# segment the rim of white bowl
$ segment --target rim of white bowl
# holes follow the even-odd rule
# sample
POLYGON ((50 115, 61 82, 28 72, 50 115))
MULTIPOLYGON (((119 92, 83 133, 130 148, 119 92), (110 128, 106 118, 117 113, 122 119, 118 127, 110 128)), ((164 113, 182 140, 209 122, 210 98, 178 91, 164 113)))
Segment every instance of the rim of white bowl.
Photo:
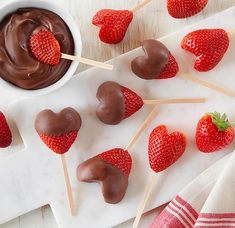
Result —
MULTIPOLYGON (((57 3, 50 1, 50 2, 42 0, 26 1, 28 0, 8 0, 7 2, 3 2, 0 5, 0 13, 2 10, 0 21, 8 14, 15 11, 20 8, 32 7, 46 9, 51 11, 59 15, 64 21, 67 25, 71 32, 74 42, 74 47, 75 45, 74 51, 75 55, 81 55, 82 49, 82 44, 80 31, 78 26, 68 11, 64 8, 62 4, 57 3)), ((79 64, 79 61, 72 61, 71 65, 63 77, 53 84, 47 87, 41 89, 33 90, 26 90, 16 86, 4 80, 0 76, 0 86, 9 92, 11 92, 17 95, 20 95, 24 97, 31 96, 37 96, 47 94, 59 89, 67 83, 71 79, 75 72, 79 64)))

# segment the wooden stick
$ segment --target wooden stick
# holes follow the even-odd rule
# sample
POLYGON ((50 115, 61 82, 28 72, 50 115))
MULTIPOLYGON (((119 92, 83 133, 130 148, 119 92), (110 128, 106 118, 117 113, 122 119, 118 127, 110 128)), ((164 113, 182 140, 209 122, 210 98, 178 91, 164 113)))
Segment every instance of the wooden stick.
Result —
POLYGON ((66 188, 67 194, 68 199, 71 212, 72 217, 73 216, 76 216, 77 212, 77 210, 74 198, 73 197, 72 189, 70 179, 68 173, 68 171, 66 161, 65 155, 61 155, 62 166, 63 168, 64 175, 66 188))
POLYGON ((62 53, 61 56, 61 58, 74 61, 78 61, 85 64, 94 66, 100 68, 104 69, 111 70, 113 69, 113 65, 108 64, 92 60, 80 57, 81 56, 75 56, 62 53))
POLYGON ((195 83, 208 88, 224 94, 230 96, 235 97, 235 92, 226 88, 220 86, 200 79, 192 76, 189 74, 188 74, 183 73, 179 74, 181 78, 183 78, 191 81, 195 83))
POLYGON ((152 175, 148 184, 145 190, 145 192, 142 200, 139 206, 136 217, 133 224, 133 228, 137 228, 139 224, 141 217, 144 211, 146 205, 151 194, 153 188, 156 182, 157 173, 156 175, 156 173, 152 173, 152 175))
POLYGON ((130 150, 130 149, 136 142, 142 133, 153 120, 156 116, 159 111, 159 107, 157 105, 151 112, 140 127, 137 131, 135 135, 133 137, 128 145, 125 150, 130 150))
POLYGON ((144 1, 136 6, 129 11, 133 11, 131 12, 135 13, 146 5, 153 0, 144 0, 144 1))
POLYGON ((156 105, 165 104, 170 104, 187 103, 202 103, 206 102, 206 99, 204 98, 182 98, 178 99, 167 99, 151 100, 144 100, 144 103, 148 105, 154 105, 152 104, 156 105))

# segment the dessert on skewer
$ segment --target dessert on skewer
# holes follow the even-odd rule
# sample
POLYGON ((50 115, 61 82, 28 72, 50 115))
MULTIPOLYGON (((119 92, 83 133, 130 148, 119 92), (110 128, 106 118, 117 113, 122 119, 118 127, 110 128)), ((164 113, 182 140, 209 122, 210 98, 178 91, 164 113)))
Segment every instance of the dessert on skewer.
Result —
MULTIPOLYGON (((227 95, 234 97, 235 95, 235 91, 230 90, 219 85, 211 83, 207 81, 194 77, 188 73, 184 73, 179 71, 179 67, 177 61, 167 48, 159 41, 155 40, 144 40, 143 45, 144 55, 135 58, 131 63, 131 67, 134 74, 143 79, 149 80, 154 79, 169 79, 178 76, 191 81, 195 83, 208 88, 227 95)), ((215 29, 221 34, 215 33, 212 29, 211 38, 207 40, 210 40, 214 45, 215 41, 214 41, 216 37, 223 39, 221 41, 216 41, 216 43, 220 44, 219 51, 217 52, 214 50, 216 54, 213 58, 213 64, 206 65, 205 63, 210 62, 210 59, 204 59, 200 64, 199 60, 197 65, 204 64, 204 70, 215 67, 223 57, 228 47, 228 43, 222 44, 224 38, 226 42, 226 34, 222 31, 215 29)), ((198 47, 196 46, 197 53, 199 53, 200 48, 205 48, 203 43, 203 39, 200 38, 201 43, 198 43, 198 47)), ((187 40, 188 44, 190 44, 190 40, 187 40)), ((216 45, 212 46, 216 48, 216 45)), ((199 55, 198 59, 201 57, 199 55)), ((206 43, 209 45, 209 42, 206 43)))
POLYGON ((107 81, 100 85, 97 92, 97 98, 100 102, 97 108, 96 112, 97 116, 102 122, 106 124, 115 125, 119 123, 123 120, 131 116, 142 108, 144 104, 149 105, 171 104, 184 103, 200 103, 205 102, 205 98, 183 98, 169 99, 147 100, 143 100, 140 96, 130 89, 112 81, 107 81))
POLYGON ((110 70, 114 69, 112 65, 88 59, 83 58, 79 56, 75 56, 64 53, 61 53, 61 47, 59 42, 55 37, 53 33, 47 30, 43 29, 36 33, 37 34, 32 34, 29 39, 29 46, 31 50, 32 55, 39 61, 52 66, 59 64, 61 58, 74 61, 78 61, 82 63, 109 70, 110 70))
POLYGON ((157 174, 162 172, 168 168, 172 165, 184 154, 186 147, 186 136, 182 133, 177 131, 169 134, 167 128, 164 124, 155 128, 151 133, 149 139, 148 151, 149 161, 150 166, 153 171, 149 182, 146 187, 144 195, 142 200, 139 206, 135 220, 133 224, 133 228, 137 228, 142 215, 144 211, 146 205, 154 187, 156 180, 157 174))
POLYGON ((124 39, 126 32, 129 26, 133 19, 135 13, 149 3, 152 0, 143 0, 143 1, 132 9, 128 10, 103 9, 97 12, 94 16, 92 20, 92 24, 96 26, 100 27, 99 36, 100 40, 105 43, 112 44, 116 44, 120 42, 124 39))
POLYGON ((79 130, 81 126, 81 118, 78 112, 72 108, 64 108, 60 113, 55 113, 51 110, 47 109, 40 112, 37 116, 35 120, 35 128, 39 136, 46 146, 61 157, 62 164, 64 175, 67 193, 70 208, 72 216, 75 216, 77 210, 72 191, 72 189, 68 172, 65 155, 69 150, 77 137, 79 130))

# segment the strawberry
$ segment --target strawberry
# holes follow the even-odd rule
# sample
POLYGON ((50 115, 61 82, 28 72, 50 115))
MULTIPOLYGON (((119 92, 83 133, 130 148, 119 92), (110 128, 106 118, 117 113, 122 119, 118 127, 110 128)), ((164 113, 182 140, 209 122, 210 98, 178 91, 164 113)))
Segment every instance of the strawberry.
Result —
POLYGON ((92 23, 96 26, 100 27, 99 37, 102 42, 110 44, 116 44, 122 41, 123 40, 130 23, 131 23, 133 18, 133 14, 131 11, 127 10, 121 10, 103 9, 96 13, 94 17, 93 18, 92 23))
POLYGON ((222 149, 226 147, 232 143, 234 138, 234 130, 231 126, 227 118, 226 114, 221 115, 220 113, 216 112, 212 113, 207 114, 200 119, 197 125, 196 132, 196 142, 198 149, 202 152, 208 153, 217 151, 222 149))
POLYGON ((115 148, 115 149, 110 150, 102 153, 96 156, 98 158, 104 161, 113 166, 128 176, 129 176, 131 170, 132 164, 132 159, 128 151, 119 148, 115 148))
POLYGON ((176 18, 185 18, 190 17, 202 11, 206 6, 208 2, 208 0, 168 0, 167 2, 167 6, 169 14, 173 17, 176 18))
POLYGON ((173 55, 170 53, 168 62, 160 74, 156 79, 166 79, 174 77, 178 74, 179 70, 179 67, 177 62, 173 55))
POLYGON ((3 113, 1 111, 0 114, 0 148, 5 148, 9 146, 12 142, 12 136, 9 126, 3 113))
POLYGON ((49 148, 54 152, 58 154, 65 154, 70 148, 74 142, 77 137, 78 131, 73 131, 68 133, 67 133, 57 136, 50 136, 43 134, 39 134, 39 135, 42 140, 47 146, 49 148))
POLYGON ((205 72, 211 70, 221 61, 229 46, 229 38, 228 34, 225 30, 221 29, 202 29, 190 33, 185 36, 181 44, 182 48, 188 51, 193 53, 196 57, 196 59, 194 67, 195 69, 201 72, 205 72))
POLYGON ((61 51, 59 42, 58 42, 54 36, 50 31, 42 30, 37 33, 31 36, 29 40, 29 46, 31 50, 32 54, 38 61, 51 65, 55 65, 59 64, 61 56, 61 51))
POLYGON ((160 172, 166 169, 176 162, 183 154, 186 148, 186 138, 183 133, 178 132, 174 132, 170 134, 169 134, 165 125, 162 125, 155 128, 150 135, 149 141, 148 152, 150 165, 152 169, 156 172, 160 172))
POLYGON ((139 110, 143 107, 144 103, 141 97, 139 96, 133 91, 125 87, 122 87, 123 94, 125 107, 125 112, 124 119, 129 117, 139 110))

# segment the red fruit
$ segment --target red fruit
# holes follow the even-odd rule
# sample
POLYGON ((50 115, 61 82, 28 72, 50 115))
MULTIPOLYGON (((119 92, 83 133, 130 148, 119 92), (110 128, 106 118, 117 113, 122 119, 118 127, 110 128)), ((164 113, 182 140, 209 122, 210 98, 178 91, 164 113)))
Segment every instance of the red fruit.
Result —
POLYGON ((133 18, 133 12, 132 12, 128 10, 121 10, 103 9, 96 13, 94 17, 93 18, 92 23, 100 28, 99 36, 101 41, 105 43, 112 44, 116 44, 122 41, 123 40, 127 30, 133 18))
POLYGON ((59 136, 50 136, 43 134, 39 134, 39 135, 42 140, 47 146, 49 148, 54 152, 58 154, 63 154, 67 152, 70 148, 74 142, 77 136, 78 132, 79 131, 74 131, 72 132, 63 134, 59 136))
POLYGON ((108 163, 116 168, 121 171, 128 176, 129 176, 131 170, 132 164, 132 159, 128 151, 119 148, 115 148, 115 149, 110 150, 102 153, 96 156, 96 157, 101 159, 108 163))
POLYGON ((185 18, 190 17, 202 11, 206 6, 208 2, 208 0, 168 0, 167 2, 167 6, 169 14, 173 17, 176 18, 185 18))
POLYGON ((210 113, 204 116, 199 120, 196 131, 196 143, 199 150, 206 153, 214 152, 222 149, 226 147, 232 143, 234 138, 234 130, 231 126, 227 118, 226 114, 221 115, 220 113, 216 112, 212 113, 210 113))
POLYGON ((31 36, 29 40, 29 46, 33 55, 38 61, 51 65, 55 65, 59 64, 61 56, 60 44, 59 43, 51 32, 44 30, 42 30, 37 33, 36 34, 31 36))
POLYGON ((125 106, 125 114, 124 119, 129 117, 134 114, 134 113, 138 111, 143 107, 144 103, 141 97, 139 96, 133 91, 125 87, 122 87, 123 91, 124 100, 125 106))
POLYGON ((173 55, 170 53, 169 57, 169 61, 168 62, 162 71, 159 77, 155 78, 158 79, 166 79, 174 77, 178 74, 179 70, 179 67, 177 62, 173 55))
POLYGON ((160 172, 166 169, 176 162, 183 154, 186 148, 186 138, 183 133, 178 132, 174 132, 170 134, 169 135, 166 126, 162 125, 153 130, 151 134, 150 133, 148 152, 150 165, 152 169, 156 172, 160 172))
POLYGON ((203 30, 198 30, 190 33, 184 37, 181 44, 182 48, 194 54, 196 57, 194 68, 200 72, 204 72, 208 71, 212 69, 221 61, 229 46, 229 38, 228 34, 225 30, 221 29, 201 29, 203 30))
POLYGON ((0 148, 5 148, 9 146, 12 142, 12 136, 9 126, 3 113, 1 111, 0 114, 0 148))

